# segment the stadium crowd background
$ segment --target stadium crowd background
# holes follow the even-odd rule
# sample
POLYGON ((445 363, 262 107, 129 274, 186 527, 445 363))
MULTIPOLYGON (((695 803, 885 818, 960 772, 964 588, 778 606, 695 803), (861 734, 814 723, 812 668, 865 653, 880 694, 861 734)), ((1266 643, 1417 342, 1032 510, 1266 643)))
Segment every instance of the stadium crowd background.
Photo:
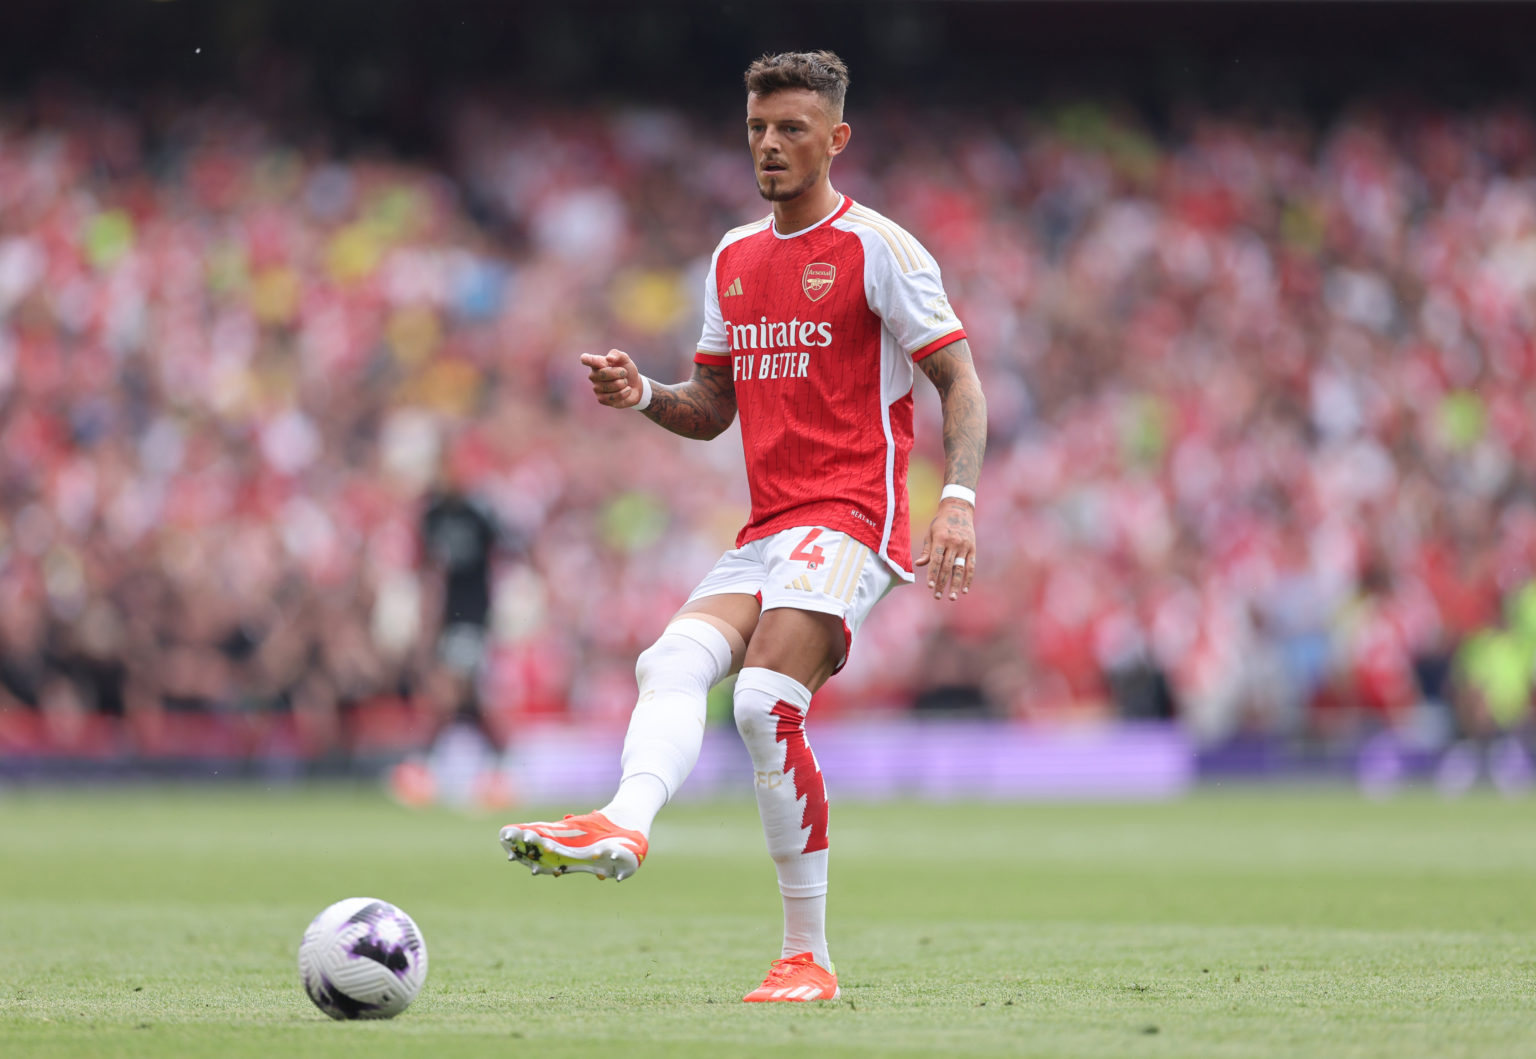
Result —
MULTIPOLYGON (((704 266, 720 232, 762 213, 739 141, 717 106, 536 100, 504 86, 462 87, 438 103, 435 153, 358 150, 230 94, 129 105, 63 77, 43 80, 0 101, 0 739, 11 752, 334 755, 358 751, 373 724, 420 739, 445 710, 434 643, 439 592, 419 540, 424 497, 444 488, 478 498, 503 527, 480 704, 499 733, 547 719, 622 726, 633 698, 632 662, 745 520, 745 489, 734 443, 690 444, 593 404, 576 354, 622 346, 658 379, 683 378, 697 337, 704 266)), ((837 162, 837 187, 909 227, 940 260, 990 398, 991 438, 978 515, 982 570, 962 606, 939 605, 917 588, 892 594, 866 626, 845 672, 817 696, 819 717, 931 708, 1041 724, 1175 716, 1207 747, 1254 734, 1326 748, 1387 728, 1424 747, 1527 725, 1536 659, 1536 125, 1529 99, 1456 103, 1371 93, 1327 109, 1246 112, 1195 99, 1152 122, 1123 97, 923 104, 859 96, 855 64, 854 147, 837 162)), ((937 401, 919 385, 913 522, 925 526, 941 481, 937 401)))

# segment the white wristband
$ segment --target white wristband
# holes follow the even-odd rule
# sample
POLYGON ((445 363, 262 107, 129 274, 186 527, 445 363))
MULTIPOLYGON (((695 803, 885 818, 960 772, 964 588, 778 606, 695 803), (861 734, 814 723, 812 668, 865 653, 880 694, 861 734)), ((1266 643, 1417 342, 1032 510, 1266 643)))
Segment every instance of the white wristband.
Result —
POLYGON ((641 389, 642 393, 640 401, 636 405, 632 406, 635 410, 642 411, 648 408, 652 400, 653 394, 652 384, 648 377, 641 375, 641 389))
POLYGON ((941 502, 946 499, 957 498, 966 501, 974 508, 976 504, 976 493, 973 489, 957 484, 946 484, 942 489, 940 498, 941 502))

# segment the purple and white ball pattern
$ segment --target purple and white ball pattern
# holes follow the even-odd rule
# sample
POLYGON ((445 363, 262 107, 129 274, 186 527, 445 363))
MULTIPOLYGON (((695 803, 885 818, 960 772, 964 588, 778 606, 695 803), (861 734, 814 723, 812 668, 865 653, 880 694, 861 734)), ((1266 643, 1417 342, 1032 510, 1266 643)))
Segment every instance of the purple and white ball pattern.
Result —
POLYGON ((306 993, 323 1012, 338 1020, 389 1018, 403 1011, 418 995, 428 970, 428 956, 423 937, 411 917, 389 902, 358 896, 335 903, 317 915, 306 930, 299 949, 299 969, 306 993))

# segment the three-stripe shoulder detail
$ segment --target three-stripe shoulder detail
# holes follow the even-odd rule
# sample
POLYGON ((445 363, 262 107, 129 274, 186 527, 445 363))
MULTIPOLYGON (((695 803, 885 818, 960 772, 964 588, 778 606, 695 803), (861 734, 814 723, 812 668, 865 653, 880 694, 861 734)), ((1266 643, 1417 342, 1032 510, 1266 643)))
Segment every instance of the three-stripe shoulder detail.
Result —
POLYGON ((735 237, 743 236, 763 230, 767 224, 772 223, 772 215, 751 222, 734 228, 725 233, 722 242, 731 240, 735 237))
POLYGON ((839 219, 862 226, 880 235, 891 251, 893 258, 903 273, 932 267, 932 262, 918 242, 901 227, 878 213, 855 204, 839 219))

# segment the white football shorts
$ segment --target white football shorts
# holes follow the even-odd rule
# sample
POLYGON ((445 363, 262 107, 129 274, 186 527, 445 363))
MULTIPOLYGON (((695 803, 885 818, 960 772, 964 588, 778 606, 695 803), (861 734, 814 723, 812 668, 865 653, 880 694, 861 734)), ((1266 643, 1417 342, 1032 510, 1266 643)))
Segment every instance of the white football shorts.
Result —
POLYGON ((842 619, 850 647, 852 639, 877 602, 902 580, 873 550, 844 532, 821 527, 791 528, 726 552, 690 595, 689 603, 708 596, 735 592, 758 596, 763 610, 784 607, 834 614, 842 619))

